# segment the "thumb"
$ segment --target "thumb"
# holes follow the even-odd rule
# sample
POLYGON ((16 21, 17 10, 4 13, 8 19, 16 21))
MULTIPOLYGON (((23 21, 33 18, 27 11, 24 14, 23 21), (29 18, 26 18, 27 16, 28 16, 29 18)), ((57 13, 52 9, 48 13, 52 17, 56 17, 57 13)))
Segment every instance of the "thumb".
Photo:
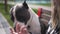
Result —
POLYGON ((10 28, 10 33, 13 34, 14 34, 15 30, 14 32, 14 29, 10 28))

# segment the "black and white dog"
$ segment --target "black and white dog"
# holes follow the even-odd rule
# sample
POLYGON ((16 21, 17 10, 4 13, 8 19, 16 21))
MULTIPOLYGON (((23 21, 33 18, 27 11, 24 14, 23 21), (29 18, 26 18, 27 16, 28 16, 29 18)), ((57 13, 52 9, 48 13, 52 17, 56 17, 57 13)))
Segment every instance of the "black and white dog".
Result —
POLYGON ((14 28, 17 21, 17 23, 20 23, 20 25, 27 25, 28 28, 27 28, 30 33, 35 34, 41 34, 41 30, 40 23, 38 17, 33 11, 30 7, 29 8, 27 4, 25 0, 23 4, 18 4, 11 8, 10 12, 11 14, 11 18, 14 23, 14 28))

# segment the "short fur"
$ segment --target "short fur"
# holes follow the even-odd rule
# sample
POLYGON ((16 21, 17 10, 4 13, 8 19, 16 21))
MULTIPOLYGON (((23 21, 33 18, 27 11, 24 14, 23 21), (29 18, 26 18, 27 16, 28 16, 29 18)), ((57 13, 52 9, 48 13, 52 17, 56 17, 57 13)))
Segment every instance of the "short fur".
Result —
POLYGON ((39 21, 38 16, 34 13, 30 7, 29 8, 26 2, 24 2, 24 3, 20 5, 20 4, 15 5, 10 11, 11 11, 12 20, 13 20, 15 24, 14 25, 15 28, 16 21, 22 25, 23 25, 22 23, 24 23, 25 26, 26 24, 27 25, 28 31, 33 34, 41 34, 40 22, 39 21))

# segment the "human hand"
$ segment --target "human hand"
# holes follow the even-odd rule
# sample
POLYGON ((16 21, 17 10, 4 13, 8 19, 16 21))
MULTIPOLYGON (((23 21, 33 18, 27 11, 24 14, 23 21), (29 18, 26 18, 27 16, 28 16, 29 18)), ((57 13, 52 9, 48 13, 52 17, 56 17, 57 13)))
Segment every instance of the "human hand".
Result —
POLYGON ((29 34, 28 30, 27 29, 23 24, 23 26, 19 26, 18 22, 16 25, 16 31, 15 33, 14 29, 10 28, 11 34, 29 34))

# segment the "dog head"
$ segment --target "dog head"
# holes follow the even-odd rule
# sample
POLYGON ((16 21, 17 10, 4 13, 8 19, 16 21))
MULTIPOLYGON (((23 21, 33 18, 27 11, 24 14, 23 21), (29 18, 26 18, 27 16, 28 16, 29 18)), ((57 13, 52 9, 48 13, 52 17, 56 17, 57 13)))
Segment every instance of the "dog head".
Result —
POLYGON ((20 25, 28 25, 26 26, 27 28, 29 33, 36 34, 40 34, 40 28, 41 30, 39 20, 37 15, 32 11, 34 10, 31 10, 28 6, 26 2, 22 3, 24 4, 19 4, 15 5, 12 9, 11 7, 10 14, 11 12, 11 18, 14 23, 14 30, 17 30, 15 29, 16 25, 16 21, 18 23, 20 23, 20 25))
POLYGON ((30 18, 30 14, 28 10, 29 10, 29 8, 25 0, 23 4, 18 4, 11 8, 10 12, 11 14, 11 18, 13 22, 18 21, 16 22, 27 24, 27 22, 30 18))

